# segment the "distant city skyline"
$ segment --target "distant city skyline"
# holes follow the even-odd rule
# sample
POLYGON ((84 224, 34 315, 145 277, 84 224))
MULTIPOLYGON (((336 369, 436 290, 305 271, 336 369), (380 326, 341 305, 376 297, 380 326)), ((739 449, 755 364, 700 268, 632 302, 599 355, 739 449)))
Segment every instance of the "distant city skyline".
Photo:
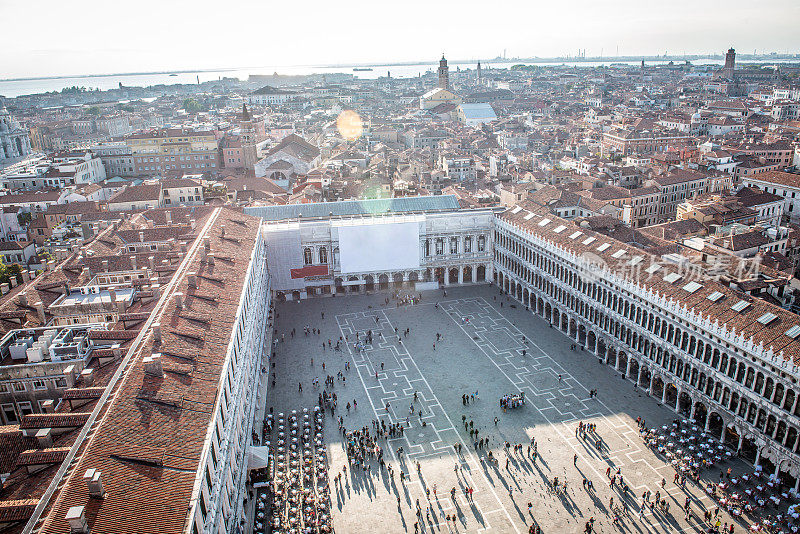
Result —
POLYGON ((584 50, 590 56, 689 54, 720 54, 731 45, 741 53, 765 52, 798 53, 796 29, 800 20, 800 4, 791 0, 770 0, 758 3, 736 0, 708 3, 683 0, 646 7, 636 0, 576 1, 569 3, 512 0, 498 5, 470 0, 457 3, 410 0, 395 9, 359 0, 344 5, 312 0, 298 10, 295 4, 252 4, 238 0, 227 1, 224 6, 200 0, 187 7, 179 3, 145 0, 118 9, 98 0, 81 0, 70 3, 42 0, 33 7, 29 4, 0 0, 0 12, 5 20, 2 78, 165 71, 273 65, 281 66, 435 61, 443 51, 452 59, 507 57, 558 57, 584 50))

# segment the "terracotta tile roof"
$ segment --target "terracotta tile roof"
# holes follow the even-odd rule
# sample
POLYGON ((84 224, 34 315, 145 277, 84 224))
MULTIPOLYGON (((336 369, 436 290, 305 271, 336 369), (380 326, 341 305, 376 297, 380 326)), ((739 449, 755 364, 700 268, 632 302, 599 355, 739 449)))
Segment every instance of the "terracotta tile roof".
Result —
POLYGON ((19 500, 0 501, 0 523, 12 523, 24 521, 31 517, 38 501, 33 499, 23 499, 19 500))
POLYGON ((109 201, 110 204, 116 203, 141 202, 151 200, 158 201, 161 193, 161 183, 155 184, 145 184, 128 186, 114 195, 109 201))
POLYGON ((749 180, 767 182, 773 184, 796 188, 800 188, 800 174, 796 174, 779 171, 768 171, 751 176, 745 178, 749 180))
POLYGON ((85 388, 72 388, 65 390, 63 396, 62 395, 63 400, 83 400, 100 398, 106 387, 87 387, 85 388))
POLYGON ((260 220, 223 207, 214 225, 226 224, 226 239, 221 238, 219 230, 208 232, 214 254, 235 258, 234 262, 216 261, 213 265, 201 260, 199 253, 189 257, 186 271, 198 272, 198 288, 189 288, 184 274, 176 283, 175 290, 184 292, 184 309, 176 309, 174 300, 169 298, 161 317, 162 342, 156 344, 150 335, 135 356, 98 427, 49 511, 41 532, 62 534, 68 528, 64 519, 68 507, 86 505, 86 516, 93 533, 181 534, 185 527, 191 494, 218 392, 218 386, 241 295, 243 279, 259 228, 260 220), (82 475, 88 467, 101 470, 106 495, 101 503, 89 500, 82 475), (162 378, 145 374, 142 357, 160 352, 164 371, 162 378), (211 294, 215 299, 199 298, 211 294))
POLYGON ((692 274, 670 263, 639 249, 552 215, 547 209, 530 202, 520 202, 515 214, 512 209, 496 214, 498 218, 570 251, 578 256, 590 253, 601 258, 611 271, 639 284, 645 291, 649 290, 684 307, 686 313, 694 312, 712 325, 717 324, 729 333, 735 329, 738 344, 747 345, 753 343, 751 350, 755 351, 762 345, 765 352, 764 357, 768 357, 770 348, 774 356, 783 358, 793 365, 800 365, 800 337, 794 339, 786 334, 792 327, 800 325, 800 317, 782 308, 732 289, 711 278, 698 279, 702 289, 691 293, 682 289, 688 280, 680 282, 692 274), (729 308, 740 300, 750 300, 753 304, 740 313, 729 308), (668 283, 664 278, 669 272, 683 275, 676 283, 668 283), (639 268, 633 268, 627 263, 636 255, 643 257, 639 268), (717 303, 706 299, 713 292, 720 292, 725 298, 717 303), (765 325, 757 320, 767 313, 773 314, 776 318, 765 325), (662 268, 653 273, 648 273, 643 270, 653 263, 659 263, 662 268), (578 240, 568 237, 579 229, 584 234, 578 240), (560 225, 567 226, 566 230, 556 233, 551 230, 560 225), (597 240, 587 245, 583 242, 589 235, 597 240), (596 248, 604 243, 612 245, 601 252, 596 248), (618 258, 613 255, 622 249, 625 253, 618 258), (546 225, 538 226, 545 218, 551 220, 546 225))
POLYGON ((69 447, 56 447, 58 448, 35 449, 27 450, 21 453, 17 459, 17 466, 23 466, 49 464, 60 463, 65 459, 70 449, 69 447))
POLYGON ((24 437, 18 425, 0 426, 0 473, 10 473, 13 469, 16 463, 17 456, 23 451, 36 446, 36 442, 35 438, 24 437))
POLYGON ((90 413, 32 413, 24 416, 20 424, 20 429, 63 428, 78 427, 83 425, 89 417, 90 413))

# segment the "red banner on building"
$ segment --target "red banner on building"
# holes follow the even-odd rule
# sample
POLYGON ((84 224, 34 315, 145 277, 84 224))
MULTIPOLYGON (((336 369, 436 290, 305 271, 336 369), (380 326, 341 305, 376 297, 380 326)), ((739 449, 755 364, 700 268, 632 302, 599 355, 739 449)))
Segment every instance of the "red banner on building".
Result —
POLYGON ((323 276, 328 274, 328 265, 309 265, 304 267, 290 270, 291 278, 296 279, 308 277, 313 276, 323 276))

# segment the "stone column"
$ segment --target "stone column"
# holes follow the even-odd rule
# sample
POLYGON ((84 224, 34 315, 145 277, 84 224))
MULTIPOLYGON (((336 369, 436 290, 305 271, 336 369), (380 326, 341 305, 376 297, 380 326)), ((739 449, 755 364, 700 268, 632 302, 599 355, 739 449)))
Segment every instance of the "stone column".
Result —
POLYGON ((707 411, 706 419, 704 429, 705 432, 708 432, 710 427, 710 412, 707 411))
POLYGON ((696 406, 693 400, 692 399, 692 404, 689 418, 693 423, 696 409, 695 408, 696 406))
POLYGON ((631 358, 631 354, 627 354, 626 370, 625 371, 626 378, 630 379, 631 358))
POLYGON ((663 383, 662 392, 662 404, 666 405, 667 393, 667 384, 665 383, 663 383))
POLYGON ((444 286, 448 286, 450 285, 449 278, 449 272, 450 268, 448 267, 443 267, 444 273, 444 286))
POLYGON ((651 376, 648 389, 647 391, 648 395, 652 395, 655 375, 651 372, 651 376))
POLYGON ((754 463, 754 466, 758 466, 760 459, 761 455, 761 451, 760 447, 757 451, 754 463))
POLYGON ((737 455, 739 454, 742 448, 743 442, 743 436, 739 435, 738 437, 737 450, 737 455))
POLYGON ((463 284, 464 283, 463 276, 463 270, 464 266, 459 266, 458 275, 458 282, 459 284, 463 284))
POLYGON ((638 369, 637 376, 636 385, 638 388, 641 381, 642 367, 640 362, 638 369))

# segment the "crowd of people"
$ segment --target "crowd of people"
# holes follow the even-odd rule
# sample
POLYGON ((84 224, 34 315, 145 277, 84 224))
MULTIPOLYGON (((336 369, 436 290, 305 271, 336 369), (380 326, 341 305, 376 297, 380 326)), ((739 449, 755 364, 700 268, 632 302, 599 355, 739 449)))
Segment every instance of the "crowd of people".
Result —
MULTIPOLYGON (((337 420, 347 461, 333 476, 333 488, 344 497, 349 483, 348 474, 362 476, 385 476, 405 486, 415 473, 422 479, 422 464, 407 457, 404 448, 391 441, 404 437, 409 427, 426 427, 426 402, 416 390, 407 413, 394 402, 375 407, 377 416, 370 425, 347 430, 344 410, 357 410, 357 399, 340 402, 334 387, 345 386, 350 362, 322 357, 322 365, 341 365, 343 369, 333 374, 325 374, 322 383, 316 376, 310 383, 317 392, 319 413, 327 412, 337 420)), ((707 493, 719 504, 716 509, 693 509, 689 497, 682 508, 687 520, 702 517, 703 528, 711 532, 734 533, 734 523, 724 521, 720 509, 728 511, 732 516, 764 510, 777 500, 789 500, 775 479, 760 479, 760 471, 741 477, 728 477, 706 487, 707 493)), ((519 463, 528 461, 535 468, 540 457, 538 443, 533 437, 527 447, 521 443, 514 444, 500 438, 501 430, 481 427, 464 413, 461 421, 468 439, 458 440, 452 444, 456 459, 454 470, 457 474, 469 464, 462 444, 472 445, 472 452, 484 469, 528 470, 519 463)), ((608 487, 613 493, 606 509, 610 522, 622 530, 622 522, 635 513, 643 521, 652 516, 665 524, 673 523, 666 481, 653 494, 649 489, 634 493, 619 467, 609 463, 606 473, 608 487)), ((669 438, 689 439, 678 425, 665 434, 657 429, 648 429, 643 420, 638 419, 640 430, 647 444, 677 469, 673 484, 684 490, 687 479, 699 482, 699 472, 730 457, 715 447, 704 457, 681 454, 676 445, 669 442, 669 438)), ((358 353, 371 350, 374 338, 395 338, 399 346, 411 335, 411 328, 387 330, 383 316, 375 315, 375 330, 365 329, 322 341, 323 351, 349 349, 358 353)), ((417 516, 413 526, 415 533, 445 522, 464 521, 463 513, 457 514, 434 511, 431 505, 436 502, 438 489, 436 483, 423 486, 426 495, 411 505, 417 516)), ((794 522, 800 515, 799 506, 783 513, 764 514, 752 529, 773 532, 798 532, 794 522)), ((603 455, 610 452, 595 423, 579 421, 575 427, 575 436, 603 455)), ((547 478, 547 492, 567 500, 569 471, 547 478)), ((524 406, 526 402, 525 391, 501 396, 498 404, 502 412, 524 406)), ((573 455, 573 462, 578 480, 590 495, 596 492, 595 483, 580 470, 578 453, 573 455)), ((452 500, 461 492, 471 502, 475 488, 463 478, 460 489, 454 486, 449 491, 452 500)), ((397 293, 393 295, 397 305, 418 304, 420 296, 397 293)), ((528 502, 529 532, 537 534, 541 531, 533 514, 533 502, 528 502)), ((470 407, 480 400, 477 391, 461 394, 462 406, 470 407)), ((381 380, 385 364, 369 360, 377 380, 381 380)), ((307 327, 302 330, 306 337, 322 335, 318 328, 307 327)), ((592 533, 595 527, 595 519, 592 515, 585 523, 584 532, 592 533)), ((294 329, 276 340, 276 344, 295 337, 294 329)), ((443 333, 436 331, 433 346, 444 341, 443 333)), ((271 420, 264 423, 267 433, 275 431, 271 420)), ((401 492, 397 491, 398 510, 402 515, 401 492)), ((466 326, 468 317, 458 316, 455 320, 466 326)), ((514 486, 506 485, 509 496, 513 501, 514 486)), ((597 397, 597 389, 589 391, 589 398, 597 397)), ((529 341, 521 334, 520 341, 526 345, 529 341)), ((499 425, 499 417, 494 416, 494 424, 499 425)), ((689 441, 680 444, 688 449, 689 441)), ((302 393, 302 382, 297 391, 302 393)))
POLYGON ((504 412, 509 409, 517 408, 523 406, 525 403, 525 395, 524 391, 517 394, 511 394, 505 395, 500 398, 500 406, 504 412))

